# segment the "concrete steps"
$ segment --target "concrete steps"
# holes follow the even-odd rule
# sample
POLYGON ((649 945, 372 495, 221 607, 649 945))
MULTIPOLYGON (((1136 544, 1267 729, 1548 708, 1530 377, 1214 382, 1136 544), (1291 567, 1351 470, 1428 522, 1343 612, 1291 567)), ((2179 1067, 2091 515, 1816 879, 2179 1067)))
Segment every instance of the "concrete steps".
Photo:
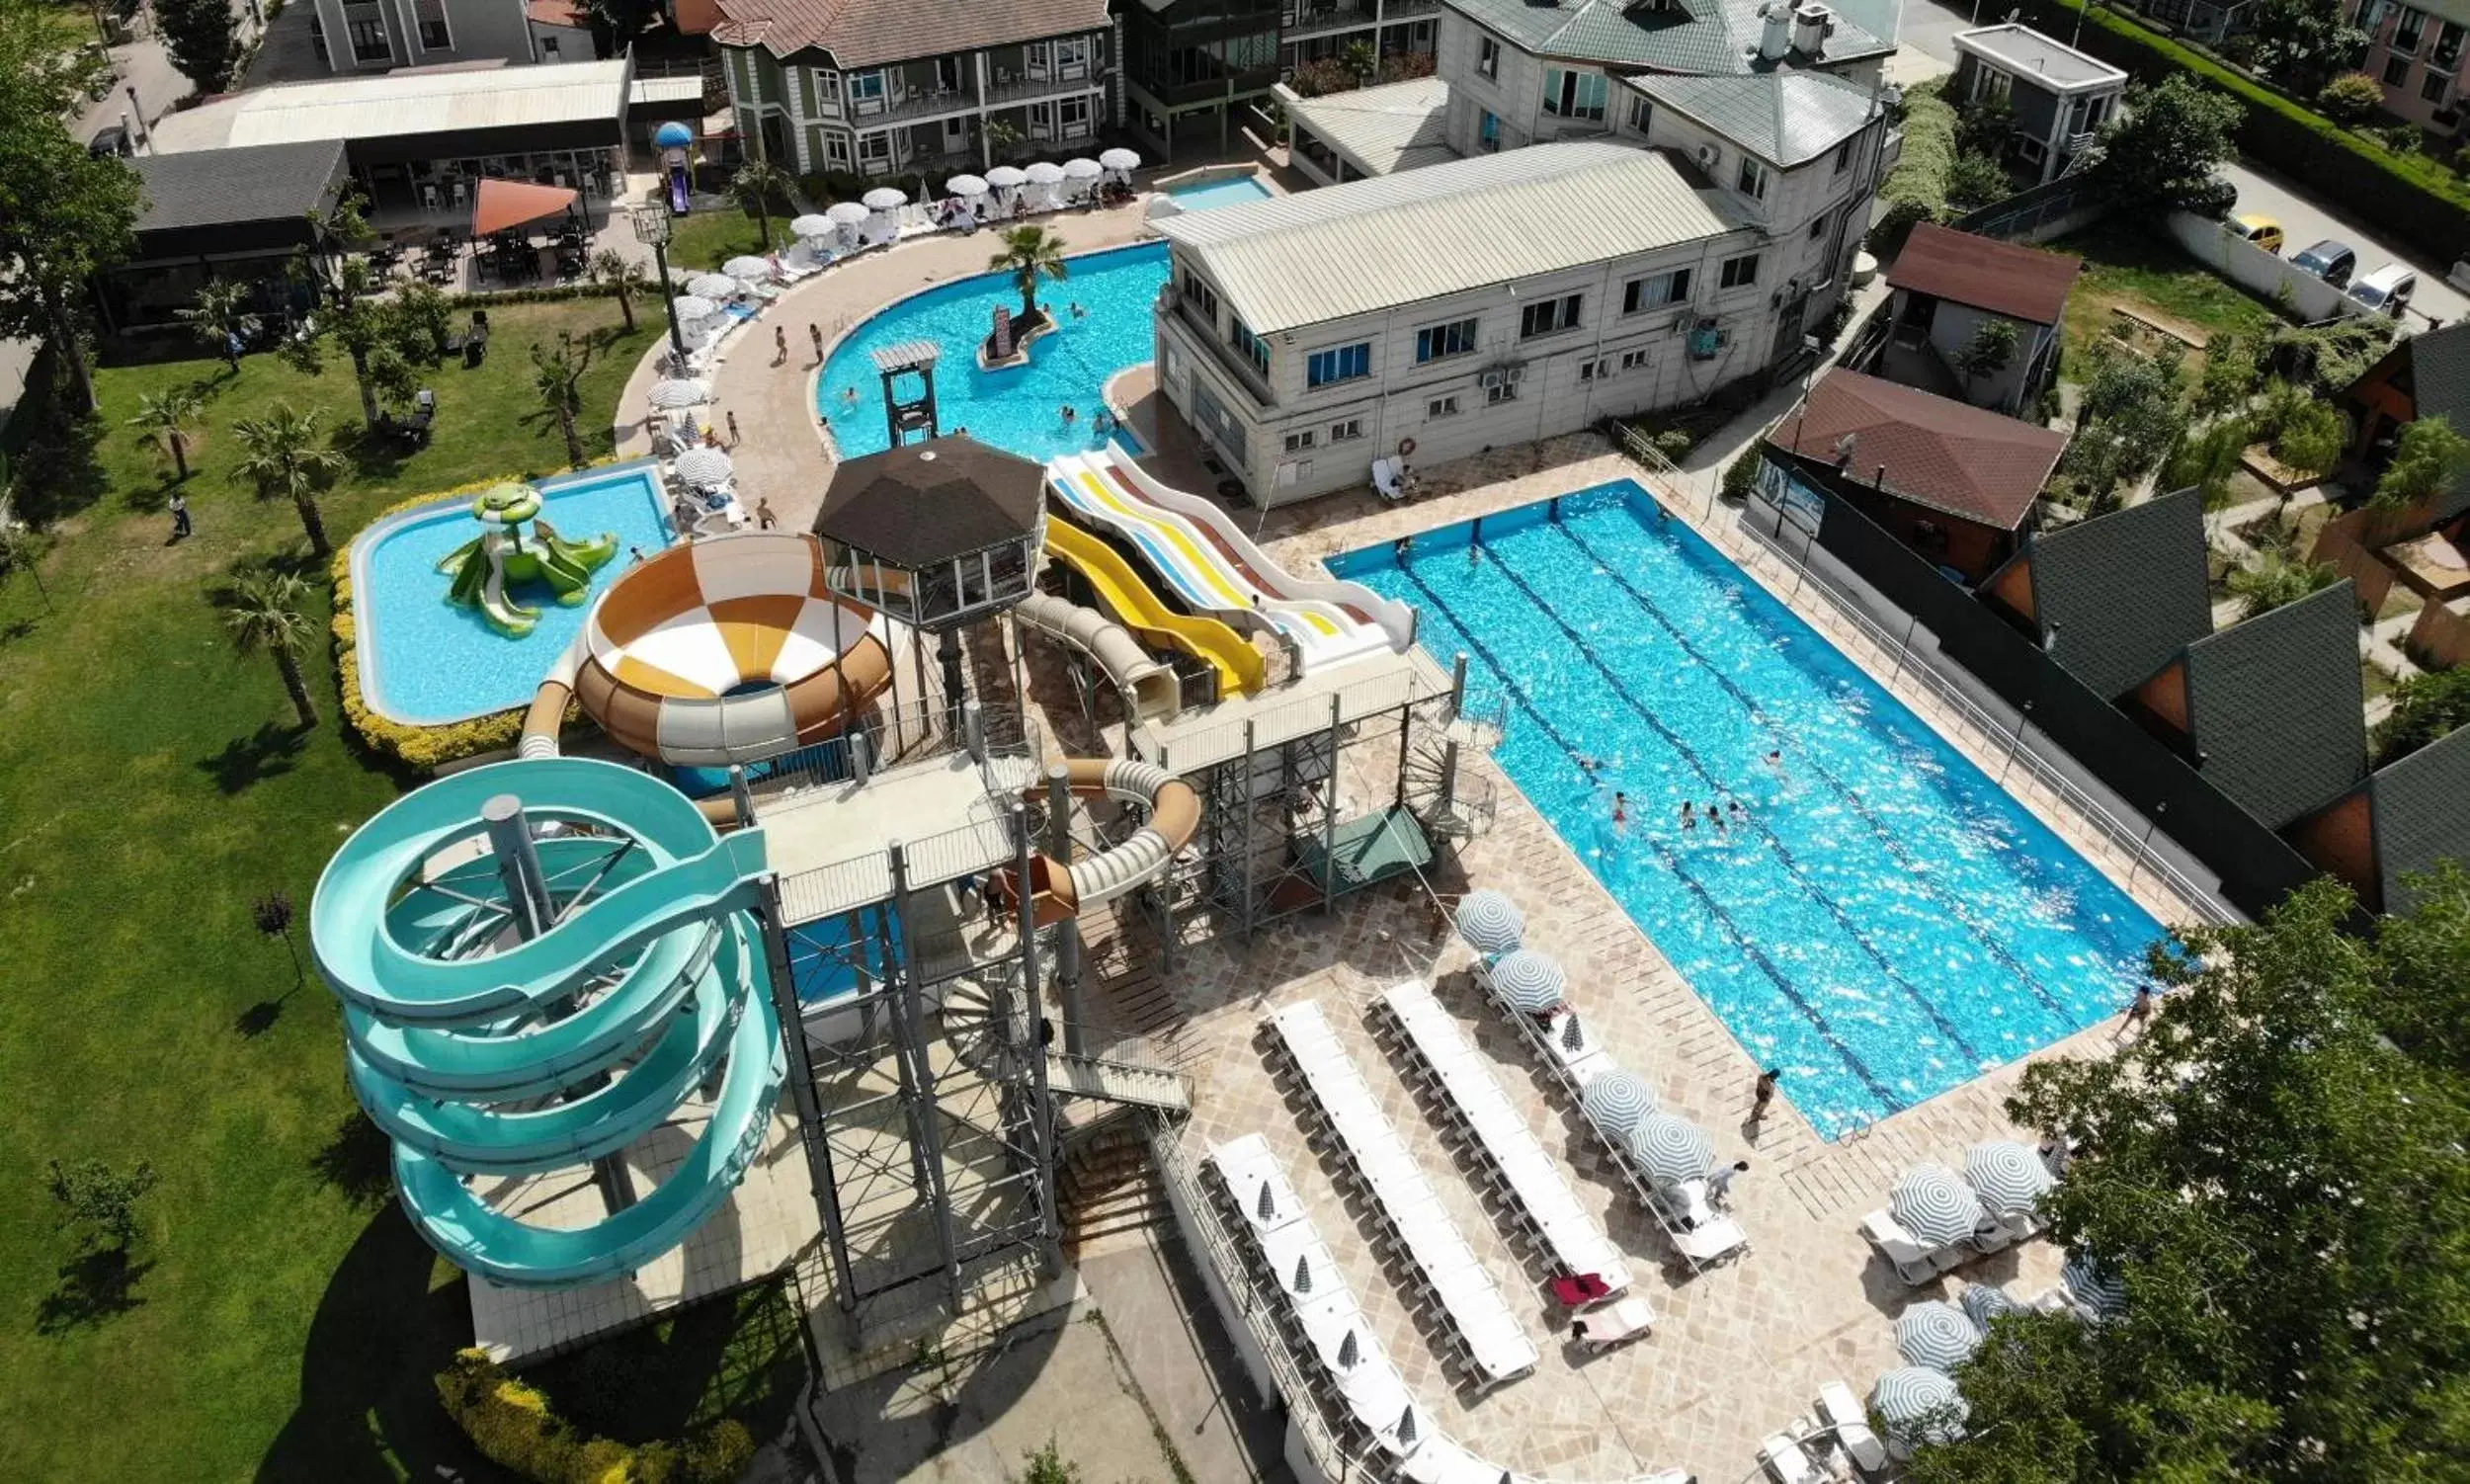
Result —
POLYGON ((1168 1225, 1172 1219, 1164 1188, 1150 1158, 1141 1120, 1118 1114, 1094 1127, 1068 1152, 1058 1184, 1058 1203, 1063 1222, 1062 1244, 1067 1257, 1077 1258, 1139 1239, 1141 1233, 1168 1225))

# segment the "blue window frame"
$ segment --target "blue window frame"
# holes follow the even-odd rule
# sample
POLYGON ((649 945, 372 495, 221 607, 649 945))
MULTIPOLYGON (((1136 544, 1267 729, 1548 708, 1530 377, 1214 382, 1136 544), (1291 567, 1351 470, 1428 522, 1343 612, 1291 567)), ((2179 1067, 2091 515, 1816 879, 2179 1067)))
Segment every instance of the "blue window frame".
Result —
POLYGON ((1313 388, 1369 375, 1369 347, 1368 342, 1311 353, 1307 363, 1307 386, 1313 388))

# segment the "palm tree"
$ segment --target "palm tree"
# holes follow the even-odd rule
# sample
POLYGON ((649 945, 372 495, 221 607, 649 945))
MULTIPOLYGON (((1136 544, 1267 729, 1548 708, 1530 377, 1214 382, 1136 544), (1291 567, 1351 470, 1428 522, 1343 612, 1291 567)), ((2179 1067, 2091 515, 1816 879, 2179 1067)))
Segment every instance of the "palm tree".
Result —
POLYGON ((297 412, 287 403, 280 403, 264 417, 236 422, 232 431, 248 454, 229 472, 232 480, 250 482, 262 498, 287 498, 294 505, 313 552, 321 558, 332 554, 317 502, 318 492, 346 467, 347 460, 339 453, 316 444, 317 414, 297 412))
POLYGON ((220 602, 225 621, 236 644, 245 652, 263 650, 273 656, 302 731, 317 726, 318 714, 301 668, 300 652, 313 638, 316 626, 305 611, 309 587, 297 574, 261 572, 238 580, 220 602))
POLYGON ((2331 564, 2297 561, 2278 550, 2268 548, 2260 552, 2254 566, 2233 567, 2225 577, 2229 591, 2244 601, 2243 618, 2251 618, 2305 597, 2333 583, 2340 574, 2331 564))
POLYGON ((1022 320, 1032 321, 1040 315, 1035 294, 1040 278, 1060 282, 1070 276, 1061 238, 1041 225, 1029 224, 1006 229, 1002 235, 1003 249, 990 259, 990 269, 1011 272, 1023 298, 1022 320))
POLYGON ((561 332, 557 349, 553 352, 535 342, 530 351, 535 370, 534 384, 544 408, 556 419, 565 442, 570 462, 579 468, 587 461, 577 423, 583 403, 578 386, 594 355, 595 343, 588 340, 578 346, 570 332, 561 332))
POLYGON ((632 294, 648 288, 648 278, 640 263, 612 248, 601 250, 590 259, 589 270, 591 281, 611 288, 621 311, 624 331, 631 336, 636 327, 631 305, 632 294))
POLYGON ((775 196, 785 198, 791 186, 790 178, 782 168, 766 160, 757 159, 743 164, 730 181, 730 194, 741 207, 752 209, 758 214, 763 250, 768 252, 773 245, 769 230, 769 209, 775 196))
POLYGON ((237 371, 239 363, 238 344, 257 329, 260 320, 247 308, 254 295, 253 286, 234 280, 212 280, 198 290, 192 307, 176 310, 177 317, 237 371))
POLYGON ((190 473, 187 458, 189 437, 203 410, 205 400, 193 386, 177 385, 141 397, 138 415, 128 420, 128 426, 141 428, 157 437, 175 461, 176 482, 186 482, 190 473))

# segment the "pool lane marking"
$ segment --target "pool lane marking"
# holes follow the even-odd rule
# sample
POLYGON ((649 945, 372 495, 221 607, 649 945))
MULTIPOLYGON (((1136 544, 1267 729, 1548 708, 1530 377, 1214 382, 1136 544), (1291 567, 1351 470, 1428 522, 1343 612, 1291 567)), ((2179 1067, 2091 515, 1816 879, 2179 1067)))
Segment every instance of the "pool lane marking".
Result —
MULTIPOLYGON (((1890 830, 1864 806, 1848 785, 1812 754, 1804 753, 1812 769, 1852 814, 1861 819, 1890 859, 1923 886, 1926 895, 1961 924, 1969 934, 2050 1010, 2062 1027, 2080 1031, 2082 1027, 2042 986, 2031 970, 1970 914, 1959 898, 1945 891, 1904 852, 1890 830)), ((1765 709, 1697 648, 1646 594, 1627 580, 1612 563, 1555 516, 1547 525, 1606 571, 1741 707, 1755 729, 1780 748, 1783 739, 1778 728, 1762 719, 1765 709)), ((1642 535, 1655 540, 1654 534, 1642 529, 1642 535)), ((1686 561, 1675 545, 1675 557, 1686 561)), ((1709 582, 1721 581, 1708 573, 1709 582)))
MULTIPOLYGON (((1953 1024, 1862 935, 1834 897, 1823 889, 1759 813, 1751 813, 1748 826, 1767 841, 1789 874, 1833 917, 1858 948, 1890 981, 1902 988, 1956 1048, 1972 1060, 1978 1076, 1982 1057, 1953 1024)), ((1710 787, 1727 792, 1697 751, 1666 725, 1591 648, 1581 633, 1565 621, 1509 563, 1496 559, 1490 564, 1515 586, 1569 638, 1571 645, 1598 671, 1637 715, 1681 754, 1710 787)))
MULTIPOLYGON (((1724 906, 1652 834, 1638 834, 1665 868, 1688 890, 1793 1008, 1799 1011, 1826 1044, 1832 1047, 1881 1106, 1891 1113, 1914 1105, 1887 1087, 1851 1046, 1831 1027, 1824 1016, 1798 993, 1792 982, 1739 925, 1724 906)), ((1404 562, 1397 569, 1477 652, 1502 685, 1560 749, 1583 778, 1586 770, 1577 766, 1578 748, 1546 717, 1523 686, 1506 669, 1497 653, 1456 616, 1453 609, 1404 562)), ((1698 1000, 1730 1030, 1723 1015, 1701 995, 1698 1000)), ((1611 893, 1633 924, 1643 928, 1617 893, 1611 893)), ((1610 886, 1598 878, 1610 894, 1610 886)))

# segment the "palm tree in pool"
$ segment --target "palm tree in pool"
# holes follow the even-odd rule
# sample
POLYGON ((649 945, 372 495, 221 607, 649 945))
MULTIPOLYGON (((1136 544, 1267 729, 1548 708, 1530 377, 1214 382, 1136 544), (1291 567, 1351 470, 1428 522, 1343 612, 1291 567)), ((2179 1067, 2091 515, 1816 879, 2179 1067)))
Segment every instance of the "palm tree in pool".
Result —
POLYGON ((190 473, 188 462, 189 442, 204 407, 204 399, 193 386, 175 385, 141 397, 137 416, 128 420, 128 425, 142 429, 158 438, 175 464, 176 482, 186 482, 190 473))
POLYGON ((246 453, 229 477, 252 484, 261 498, 285 498, 292 502, 313 552, 321 558, 333 554, 317 502, 318 495, 347 464, 344 456, 315 443, 318 419, 314 412, 302 413, 280 402, 267 416, 235 422, 232 431, 246 453))
POLYGON ((315 635, 315 623, 307 613, 308 584, 296 574, 270 572, 240 578, 220 601, 225 622, 236 644, 244 651, 263 651, 273 656, 302 731, 315 727, 319 716, 302 671, 301 654, 315 635))
POLYGON ((1008 228, 1002 235, 1003 249, 990 258, 990 269, 1011 273, 1022 296, 1022 319, 1026 322, 1035 321, 1041 313, 1035 296, 1040 279, 1061 282, 1070 276, 1061 238, 1041 225, 1031 224, 1008 228))
POLYGON ((769 229, 769 211, 775 199, 786 200, 792 184, 789 176, 780 167, 764 160, 755 160, 743 165, 730 180, 730 193, 740 207, 753 209, 758 216, 762 240, 762 251, 770 251, 773 245, 769 229))

